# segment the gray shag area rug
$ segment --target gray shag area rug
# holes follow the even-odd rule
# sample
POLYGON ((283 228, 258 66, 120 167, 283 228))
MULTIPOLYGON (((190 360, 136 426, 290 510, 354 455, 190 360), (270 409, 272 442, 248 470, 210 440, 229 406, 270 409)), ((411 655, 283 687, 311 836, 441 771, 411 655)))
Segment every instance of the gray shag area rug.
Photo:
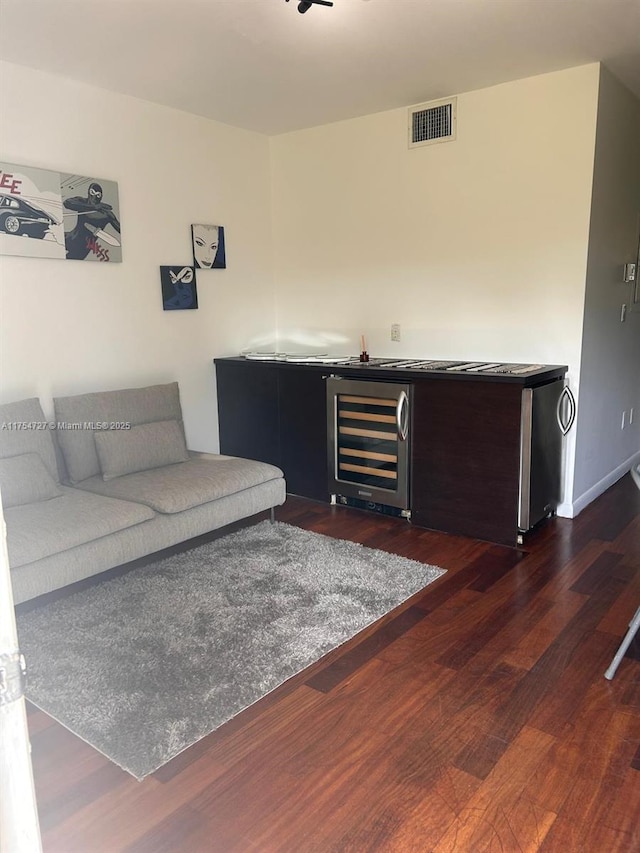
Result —
POLYGON ((442 569, 284 524, 265 521, 191 550, 139 568, 17 617, 21 648, 27 660, 27 698, 138 779, 144 777, 398 605, 444 573, 442 569))

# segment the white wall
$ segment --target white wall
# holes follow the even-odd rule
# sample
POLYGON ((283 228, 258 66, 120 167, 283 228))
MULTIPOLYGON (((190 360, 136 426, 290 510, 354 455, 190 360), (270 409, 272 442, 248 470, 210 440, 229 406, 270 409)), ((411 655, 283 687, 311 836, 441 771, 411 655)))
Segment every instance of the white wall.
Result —
MULTIPOLYGON (((213 356, 234 354, 248 346, 273 348, 276 322, 281 346, 311 346, 335 353, 357 353, 362 333, 373 355, 476 358, 568 364, 571 388, 580 391, 584 302, 600 68, 595 64, 458 95, 458 140, 408 151, 406 140, 407 110, 401 109, 271 138, 13 65, 0 62, 0 160, 117 180, 120 191, 124 262, 118 265, 2 257, 0 263, 2 400, 38 395, 49 415, 52 396, 174 380, 180 381, 189 446, 209 451, 218 449, 213 356), (190 224, 201 220, 226 225, 228 270, 198 273, 199 311, 162 312, 158 265, 191 261, 190 224), (389 341, 390 323, 401 324, 402 342, 389 341)), ((563 514, 573 515, 572 500, 628 451, 626 445, 610 456, 594 439, 586 404, 581 416, 580 480, 574 487, 575 429, 566 443, 563 514)), ((584 357, 595 360, 602 347, 596 334, 585 347, 584 357)), ((624 387, 614 405, 632 406, 632 394, 624 387)), ((596 400, 600 376, 585 386, 596 400)), ((624 99, 612 109, 611 121, 619 121, 624 99)), ((588 306, 585 323, 600 315, 588 306)))
POLYGON ((574 501, 578 510, 603 491, 630 468, 633 461, 640 459, 640 304, 627 313, 625 322, 621 322, 621 308, 632 301, 632 285, 622 283, 623 264, 636 260, 640 222, 640 102, 609 73, 603 68, 600 83, 593 188, 593 196, 587 274, 574 489, 574 501), (626 412, 626 426, 621 430, 622 411, 626 412), (631 407, 635 410, 633 424, 628 422, 631 407))
POLYGON ((0 159, 7 162, 115 180, 119 185, 124 263, 112 264, 0 257, 1 343, 1 397, 4 401, 39 395, 48 416, 53 396, 179 380, 189 447, 214 452, 218 447, 213 357, 238 353, 255 335, 275 326, 271 231, 269 146, 265 136, 230 128, 212 121, 9 64, 0 62, 0 159), (192 263, 190 224, 199 222, 225 225, 228 269, 198 272, 198 311, 162 311, 159 264, 192 263))
MULTIPOLYGON (((576 391, 579 379, 586 264, 595 137, 599 67, 597 63, 457 96, 458 128, 456 141, 407 150, 407 110, 401 109, 272 138, 274 247, 279 332, 285 338, 306 326, 320 342, 327 331, 340 332, 343 339, 327 344, 332 351, 357 352, 359 336, 365 334, 370 354, 568 364, 570 384, 576 391), (401 343, 390 343, 390 323, 401 324, 401 343)), ((575 430, 569 435, 565 465, 565 496, 571 496, 575 430)))

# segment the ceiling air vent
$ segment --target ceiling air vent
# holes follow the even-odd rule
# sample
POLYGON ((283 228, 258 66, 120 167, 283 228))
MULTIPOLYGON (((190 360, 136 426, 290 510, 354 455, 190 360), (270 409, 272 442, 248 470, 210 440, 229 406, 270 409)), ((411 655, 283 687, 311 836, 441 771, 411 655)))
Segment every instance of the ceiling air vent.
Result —
POLYGON ((446 100, 436 101, 409 108, 409 148, 417 147, 434 143, 454 140, 456 136, 456 98, 451 98, 446 100))

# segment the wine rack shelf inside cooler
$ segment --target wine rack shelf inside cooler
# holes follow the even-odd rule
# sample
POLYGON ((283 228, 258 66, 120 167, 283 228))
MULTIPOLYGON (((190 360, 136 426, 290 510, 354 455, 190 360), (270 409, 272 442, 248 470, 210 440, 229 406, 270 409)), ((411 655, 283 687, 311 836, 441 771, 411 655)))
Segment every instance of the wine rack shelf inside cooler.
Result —
POLYGON ((337 471, 339 479, 363 485, 395 490, 398 476, 398 437, 396 427, 396 400, 382 397, 368 397, 346 394, 338 394, 336 399, 337 407, 337 471))

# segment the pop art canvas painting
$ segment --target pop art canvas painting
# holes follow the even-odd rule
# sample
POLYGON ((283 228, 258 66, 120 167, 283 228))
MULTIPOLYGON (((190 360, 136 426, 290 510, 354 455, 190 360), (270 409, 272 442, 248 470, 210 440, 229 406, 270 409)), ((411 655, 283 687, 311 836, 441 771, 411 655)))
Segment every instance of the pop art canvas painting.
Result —
POLYGON ((59 173, 46 170, 4 163, 0 163, 0 254, 30 257, 64 259, 66 255, 63 222, 63 209, 59 173))
POLYGON ((114 262, 122 261, 118 188, 117 182, 92 177, 67 174, 31 167, 0 163, 0 254, 32 257, 114 262))
POLYGON ((198 308, 197 293, 195 277, 195 268, 187 265, 171 265, 169 266, 160 266, 160 270, 163 306, 163 310, 185 310, 198 308))
POLYGON ((62 174, 61 179, 61 191, 63 210, 66 254, 67 259, 104 262, 121 262, 122 258, 120 217, 118 187, 116 182, 90 177, 68 174, 62 174))
POLYGON ((198 269, 226 268, 224 226, 201 224, 191 224, 192 235, 194 266, 198 269))

